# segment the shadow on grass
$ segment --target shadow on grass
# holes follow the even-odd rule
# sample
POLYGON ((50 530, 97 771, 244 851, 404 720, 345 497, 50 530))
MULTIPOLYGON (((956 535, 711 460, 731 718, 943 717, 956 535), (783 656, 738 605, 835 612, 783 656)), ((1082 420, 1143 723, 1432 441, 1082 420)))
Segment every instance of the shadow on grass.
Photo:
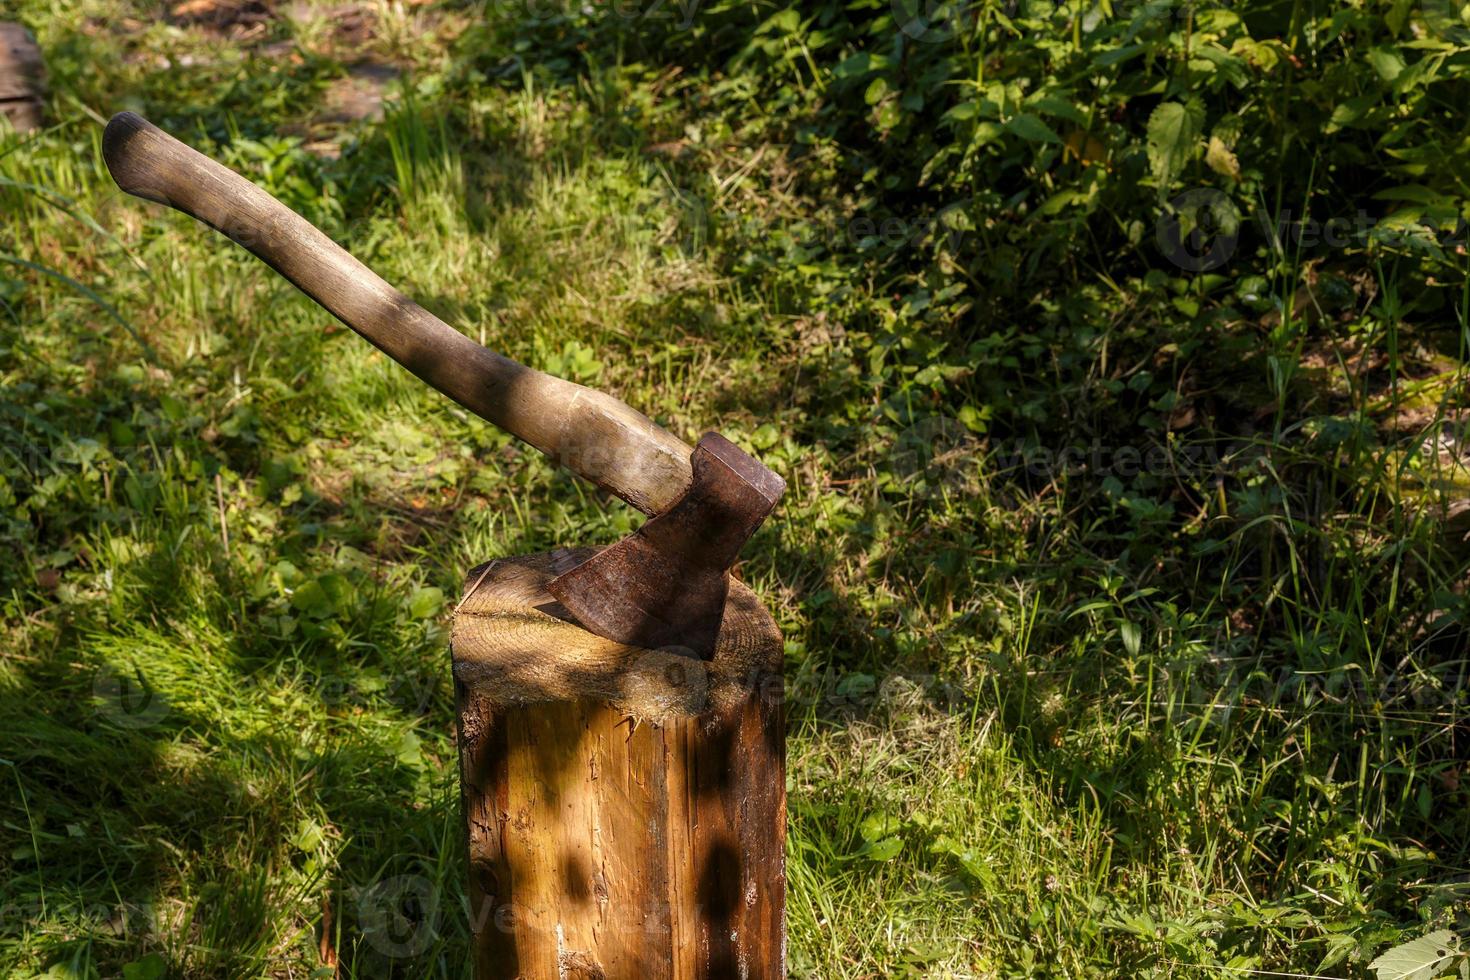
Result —
MULTIPOLYGON (((7 932, 42 924, 52 935, 39 945, 60 959, 72 959, 85 947, 92 963, 116 966, 157 948, 167 951, 174 968, 194 977, 254 974, 280 959, 282 944, 314 951, 320 939, 312 933, 324 914, 345 931, 327 936, 328 944, 356 943, 361 976, 416 975, 431 962, 462 963, 463 919, 452 914, 461 894, 458 853, 440 853, 458 821, 425 801, 424 780, 446 780, 450 760, 407 759, 402 743, 346 722, 335 732, 273 731, 270 703, 293 703, 301 714, 300 692, 218 669, 201 685, 170 677, 158 684, 159 665, 145 663, 146 645, 133 662, 114 662, 81 642, 30 660, 0 695, 0 707, 12 721, 3 748, 21 793, 6 817, 33 843, 16 855, 0 896, 7 932), (412 874, 433 882, 443 900, 432 921, 388 920, 363 929, 359 915, 374 912, 374 883, 412 874), (303 900, 323 887, 334 909, 314 908, 303 900), (283 909, 302 934, 280 935, 283 909), (228 722, 206 709, 216 698, 228 722), (238 703, 248 699, 256 703, 247 716, 238 703), (427 928, 433 941, 412 939, 427 928)), ((413 720, 378 710, 372 722, 408 733, 413 720)), ((306 712, 313 724, 331 723, 319 710, 306 712)), ((213 649, 204 658, 229 661, 226 649, 213 649)))

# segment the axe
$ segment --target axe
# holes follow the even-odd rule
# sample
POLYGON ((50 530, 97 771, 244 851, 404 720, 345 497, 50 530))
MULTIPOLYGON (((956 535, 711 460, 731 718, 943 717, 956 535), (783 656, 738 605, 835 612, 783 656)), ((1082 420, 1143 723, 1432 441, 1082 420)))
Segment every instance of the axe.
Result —
POLYGON ((706 433, 693 450, 641 413, 610 396, 517 363, 470 340, 398 291, 306 220, 247 179, 175 139, 132 112, 115 115, 103 132, 103 155, 114 180, 127 193, 177 209, 214 228, 257 256, 349 327, 436 390, 551 457, 553 461, 651 516, 636 532, 554 579, 549 589, 566 611, 586 629, 612 640, 647 648, 682 647, 704 658, 712 656, 725 605, 729 570, 744 544, 774 506, 785 486, 780 477, 716 433, 706 433))

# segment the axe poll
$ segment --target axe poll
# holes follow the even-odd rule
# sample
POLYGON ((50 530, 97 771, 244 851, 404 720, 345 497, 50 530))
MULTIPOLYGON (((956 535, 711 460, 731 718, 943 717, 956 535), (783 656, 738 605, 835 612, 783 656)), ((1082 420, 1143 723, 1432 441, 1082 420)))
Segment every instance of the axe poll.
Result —
POLYGON ((553 580, 550 591, 574 618, 592 632, 623 643, 650 648, 683 647, 703 657, 711 656, 724 607, 730 569, 743 545, 776 504, 785 481, 720 435, 708 432, 694 449, 618 399, 523 365, 474 342, 388 284, 319 229, 245 178, 170 136, 134 113, 114 115, 103 133, 103 155, 113 177, 124 192, 177 209, 214 228, 253 253, 349 327, 435 389, 547 455, 559 465, 610 492, 651 517, 635 533, 553 580))

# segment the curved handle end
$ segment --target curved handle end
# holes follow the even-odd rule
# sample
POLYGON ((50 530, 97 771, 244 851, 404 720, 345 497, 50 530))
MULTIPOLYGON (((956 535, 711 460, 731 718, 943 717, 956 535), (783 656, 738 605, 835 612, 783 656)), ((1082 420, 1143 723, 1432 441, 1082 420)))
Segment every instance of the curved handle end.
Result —
POLYGON ((108 169, 118 186, 127 193, 167 205, 169 201, 158 179, 157 146, 153 147, 153 153, 146 152, 139 142, 158 142, 158 137, 171 141, 163 132, 136 113, 124 111, 113 116, 106 126, 103 135, 102 152, 108 169))

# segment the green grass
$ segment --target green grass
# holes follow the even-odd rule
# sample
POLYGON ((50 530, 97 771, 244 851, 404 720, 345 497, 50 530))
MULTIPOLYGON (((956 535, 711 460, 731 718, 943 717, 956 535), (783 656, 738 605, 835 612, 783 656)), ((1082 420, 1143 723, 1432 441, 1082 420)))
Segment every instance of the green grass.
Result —
POLYGON ((382 28, 365 42, 338 39, 329 16, 275 22, 240 46, 200 27, 163 26, 124 0, 22 4, 52 57, 54 128, 32 139, 0 135, 0 622, 0 974, 18 977, 308 977, 364 977, 463 977, 467 938, 446 623, 465 569, 494 556, 617 540, 634 517, 433 394, 213 231, 120 195, 100 162, 100 120, 130 106, 247 172, 447 320, 510 356, 618 394, 688 440, 717 427, 787 476, 784 504, 747 550, 741 573, 773 608, 788 639, 791 970, 802 978, 1362 975, 1383 949, 1433 930, 1470 928, 1465 530, 1442 515, 1470 486, 1460 447, 1466 296, 1426 312, 1415 267, 1381 255, 1353 259, 1355 317, 1309 318, 1286 301, 1317 273, 1304 255, 1248 256, 1231 274, 1279 312, 1276 321, 1241 314, 1213 281, 1141 268, 1131 252, 988 320, 929 321, 945 284, 985 273, 976 237, 958 239, 976 265, 926 267, 923 290, 869 260, 839 215, 865 214, 863 200, 812 192, 790 170, 827 166, 820 147, 800 160, 631 60, 546 76, 491 70, 469 24, 515 19, 494 7, 373 5, 382 28), (321 122, 322 94, 358 57, 392 58, 408 73, 380 122, 321 122), (272 40, 297 44, 299 63, 246 60, 272 40), (800 227, 825 228, 831 249, 802 246, 800 227), (302 148, 327 138, 343 141, 335 161, 302 148))

